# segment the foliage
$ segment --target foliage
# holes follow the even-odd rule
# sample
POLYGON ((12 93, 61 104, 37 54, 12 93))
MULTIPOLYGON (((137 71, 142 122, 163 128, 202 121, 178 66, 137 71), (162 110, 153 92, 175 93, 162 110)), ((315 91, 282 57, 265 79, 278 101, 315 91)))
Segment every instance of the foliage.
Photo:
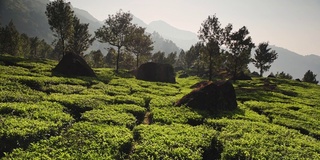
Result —
POLYGON ((73 27, 72 29, 73 24, 72 22, 74 18, 73 11, 72 11, 70 2, 66 4, 64 0, 57 0, 55 1, 49 2, 46 7, 46 10, 45 14, 47 15, 48 19, 48 24, 50 25, 50 29, 55 33, 54 36, 58 38, 57 43, 62 46, 61 47, 62 54, 64 55, 66 50, 65 44, 67 41, 71 36, 73 32, 73 27))
POLYGON ((72 52, 80 55, 83 56, 83 52, 87 50, 92 44, 95 39, 93 38, 91 38, 91 34, 89 34, 89 30, 88 28, 89 24, 84 24, 80 23, 80 19, 75 16, 73 18, 73 32, 69 40, 68 41, 68 50, 72 52))
POLYGON ((215 14, 211 17, 210 15, 201 25, 201 27, 199 31, 199 39, 206 45, 206 49, 207 53, 209 56, 209 80, 213 79, 212 78, 213 58, 218 56, 220 52, 220 47, 223 43, 224 40, 223 33, 224 32, 218 19, 215 14))
POLYGON ((124 159, 128 155, 131 145, 133 138, 131 133, 128 129, 118 126, 111 126, 103 124, 96 124, 88 122, 81 122, 75 124, 67 131, 58 136, 54 136, 49 139, 45 139, 33 144, 26 150, 19 149, 15 149, 11 154, 6 157, 9 159, 14 159, 18 158, 27 159, 31 159, 36 157, 40 158, 53 159, 124 159))
POLYGON ((104 66, 104 57, 101 51, 102 50, 98 50, 96 51, 92 51, 88 54, 85 55, 84 58, 88 64, 92 67, 96 68, 100 68, 104 66))
POLYGON ((269 70, 271 66, 270 64, 274 62, 277 58, 278 57, 276 52, 270 48, 268 48, 268 42, 264 42, 259 44, 257 49, 255 51, 253 62, 254 65, 259 69, 260 69, 260 75, 262 78, 264 70, 265 71, 267 71, 269 70))
POLYGON ((166 56, 165 57, 165 52, 157 51, 159 52, 154 53, 151 58, 152 63, 153 62, 167 64, 174 65, 176 61, 177 53, 175 52, 170 53, 166 56))
POLYGON ((139 27, 138 27, 134 25, 131 29, 132 29, 131 34, 128 36, 131 37, 127 39, 128 41, 128 45, 127 49, 132 52, 136 55, 136 68, 138 68, 140 63, 139 60, 141 61, 142 58, 142 62, 147 62, 149 58, 150 60, 151 54, 152 49, 153 51, 153 42, 151 39, 151 35, 145 33, 145 28, 139 27))
MULTIPOLYGON (((204 126, 199 126, 193 127, 188 125, 176 124, 170 125, 141 125, 137 127, 133 130, 134 138, 138 143, 134 146, 133 153, 130 157, 132 159, 203 159, 204 156, 210 152, 214 154, 213 148, 217 146, 210 146, 214 140, 215 135, 216 131, 208 128, 204 126)), ((214 158, 213 156, 209 158, 214 158)))
POLYGON ((20 52, 20 48, 19 50, 20 44, 20 35, 15 26, 13 23, 12 19, 5 28, 1 28, 1 35, 0 44, 1 42, 0 54, 11 54, 15 56, 19 56, 20 52))
POLYGON ((248 36, 249 32, 247 28, 244 26, 237 31, 230 34, 226 41, 226 45, 229 50, 227 53, 227 61, 226 65, 233 75, 235 78, 237 74, 242 71, 246 68, 250 61, 251 54, 251 50, 254 46, 254 44, 250 36, 248 36))
POLYGON ((320 159, 320 145, 319 119, 320 111, 320 87, 316 84, 295 81, 287 79, 254 77, 251 81, 239 80, 233 83, 236 91, 238 107, 236 110, 216 113, 210 113, 185 106, 177 107, 173 104, 193 89, 189 87, 204 79, 197 77, 177 78, 177 84, 141 81, 127 75, 129 71, 121 70, 119 74, 115 74, 111 68, 94 68, 98 78, 76 77, 72 78, 58 77, 51 75, 51 70, 58 62, 49 60, 29 60, 22 58, 5 55, 0 55, 0 158, 5 159, 270 159, 320 159))
POLYGON ((288 128, 277 125, 258 122, 252 122, 243 120, 213 119, 209 119, 207 123, 215 129, 221 131, 217 139, 221 142, 224 148, 221 154, 221 159, 291 159, 298 159, 302 158, 311 159, 318 159, 320 155, 319 154, 319 142, 312 138, 301 134, 295 130, 288 129, 288 128))
POLYGON ((316 80, 316 76, 318 75, 314 74, 313 73, 313 72, 309 70, 304 74, 303 80, 302 78, 302 81, 312 83, 318 84, 319 81, 316 80))
POLYGON ((133 26, 132 22, 131 24, 132 19, 132 15, 128 12, 122 12, 122 10, 121 10, 114 15, 109 15, 108 19, 105 21, 105 25, 104 25, 95 32, 95 35, 98 40, 103 43, 108 43, 113 46, 117 47, 116 69, 117 73, 119 69, 119 64, 120 54, 121 48, 129 46, 128 45, 127 41, 131 41, 127 38, 130 38, 130 32, 133 26))
POLYGON ((275 77, 283 79, 292 79, 292 76, 288 73, 286 73, 282 71, 283 72, 278 73, 278 71, 275 76, 275 77))

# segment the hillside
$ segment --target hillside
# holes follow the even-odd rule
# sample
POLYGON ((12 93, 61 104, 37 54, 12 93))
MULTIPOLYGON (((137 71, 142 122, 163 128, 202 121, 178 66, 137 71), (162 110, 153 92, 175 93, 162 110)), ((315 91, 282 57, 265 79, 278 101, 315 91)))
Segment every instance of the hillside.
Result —
MULTIPOLYGON (((0 2, 0 24, 3 26, 8 24, 12 19, 19 33, 25 33, 29 36, 32 37, 36 36, 40 38, 45 40, 50 45, 54 39, 53 34, 49 27, 48 22, 47 16, 45 15, 46 5, 51 1, 47 0, 36 0, 32 1, 28 0, 5 0, 0 2)), ((89 23, 89 32, 93 35, 98 28, 102 27, 103 23, 98 20, 89 13, 87 11, 73 7, 75 15, 79 18, 81 23, 89 23)), ((160 34, 161 38, 153 37, 154 44, 155 48, 154 52, 162 51, 168 54, 175 51, 179 53, 180 49, 175 43, 164 38, 160 34)), ((92 50, 96 50, 101 49, 102 53, 107 54, 106 48, 111 47, 107 44, 101 43, 96 40, 86 53, 88 53, 92 50)), ((139 22, 138 18, 134 18, 134 23, 139 22)), ((144 27, 142 23, 138 23, 144 27)), ((152 34, 154 30, 151 32, 152 34)))
POLYGON ((148 31, 156 31, 165 38, 171 40, 175 43, 181 48, 185 50, 189 50, 191 46, 197 43, 198 42, 198 38, 196 34, 189 31, 185 31, 174 27, 167 23, 163 21, 159 20, 160 21, 154 21, 149 24, 147 28, 148 31))
MULTIPOLYGON (((289 50, 273 45, 271 45, 270 48, 278 53, 278 58, 271 65, 269 72, 265 73, 264 72, 264 76, 269 76, 267 75, 271 72, 275 73, 285 71, 283 72, 288 73, 294 77, 292 78, 298 78, 302 79, 305 73, 309 70, 314 71, 312 72, 319 76, 316 77, 318 80, 320 76, 320 56, 314 55, 308 55, 304 56, 289 50)), ((259 71, 251 64, 249 67, 251 71, 259 71)), ((252 56, 253 56, 255 52, 253 48, 252 52, 252 56)))
POLYGON ((279 79, 255 78, 251 81, 238 81, 233 84, 236 90, 238 109, 232 112, 212 113, 183 106, 175 107, 173 103, 191 91, 190 86, 202 80, 196 77, 178 78, 176 84, 149 82, 137 80, 124 71, 117 75, 109 68, 94 68, 98 78, 76 77, 59 77, 51 75, 51 69, 58 63, 50 60, 33 61, 9 56, 0 56, 0 159, 7 159, 150 159, 320 159, 320 86, 308 83, 279 79))

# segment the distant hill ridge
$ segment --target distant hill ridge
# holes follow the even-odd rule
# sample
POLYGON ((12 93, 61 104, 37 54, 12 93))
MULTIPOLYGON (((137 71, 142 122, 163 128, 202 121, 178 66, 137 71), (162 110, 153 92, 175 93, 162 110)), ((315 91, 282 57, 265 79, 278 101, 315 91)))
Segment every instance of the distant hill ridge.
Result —
MULTIPOLYGON (((30 36, 33 37, 37 36, 41 39, 45 39, 46 42, 50 44, 54 39, 53 34, 49 27, 48 22, 47 16, 45 15, 46 5, 51 1, 47 0, 32 0, 34 1, 26 0, 0 0, 0 24, 3 26, 8 24, 12 19, 17 29, 21 33, 25 33, 30 36)), ((96 30, 102 26, 104 22, 99 21, 88 12, 84 10, 72 7, 76 16, 80 19, 81 23, 89 23, 89 32, 93 35, 96 30)), ((179 54, 180 48, 172 41, 166 39, 168 38, 158 38, 157 41, 154 41, 154 48, 159 49, 154 51, 155 52, 159 51, 166 52, 166 54, 173 52, 178 52, 179 54)), ((101 43, 96 40, 90 48, 89 48, 87 52, 90 52, 90 50, 96 50, 100 49, 105 55, 107 53, 106 48, 110 48, 109 44, 101 43)), ((144 28, 145 26, 140 25, 144 28)))
MULTIPOLYGON (((263 74, 266 76, 271 72, 275 73, 284 71, 282 72, 288 73, 294 77, 292 78, 298 78, 302 79, 305 73, 309 70, 313 71, 313 73, 317 75, 316 79, 319 80, 320 78, 320 56, 314 55, 308 55, 304 56, 284 48, 273 45, 269 46, 278 53, 278 59, 275 60, 271 65, 269 72, 263 74)), ((251 64, 250 63, 249 67, 251 71, 259 71, 251 64)), ((254 55, 255 51, 256 48, 252 50, 252 55, 254 55)))

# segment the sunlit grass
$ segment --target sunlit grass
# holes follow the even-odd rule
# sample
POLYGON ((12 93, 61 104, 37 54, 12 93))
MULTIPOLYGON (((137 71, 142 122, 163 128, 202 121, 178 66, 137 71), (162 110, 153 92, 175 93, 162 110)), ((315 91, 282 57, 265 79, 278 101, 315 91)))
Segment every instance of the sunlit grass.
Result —
POLYGON ((191 91, 191 85, 204 80, 198 77, 176 78, 176 84, 156 82, 148 82, 135 79, 128 71, 122 69, 118 75, 110 68, 93 68, 98 78, 78 77, 65 77, 52 75, 51 70, 58 62, 47 60, 32 61, 9 56, 2 56, 0 60, 0 122, 1 154, 7 152, 3 159, 32 159, 36 158, 53 159, 186 159, 205 159, 209 157, 217 159, 320 159, 320 86, 312 84, 290 80, 271 78, 255 78, 251 81, 240 81, 233 82, 236 91, 238 107, 235 111, 212 113, 183 106, 178 107, 174 106, 175 102, 191 91), (148 125, 142 123, 147 119, 148 125))

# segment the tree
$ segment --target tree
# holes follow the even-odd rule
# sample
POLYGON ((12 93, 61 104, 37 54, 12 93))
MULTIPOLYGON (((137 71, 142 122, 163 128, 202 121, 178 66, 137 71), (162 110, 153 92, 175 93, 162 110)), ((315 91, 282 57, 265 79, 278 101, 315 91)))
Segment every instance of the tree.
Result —
POLYGON ((203 43, 197 42, 199 43, 195 43, 197 44, 191 46, 190 48, 186 53, 185 60, 186 64, 186 68, 189 69, 193 66, 196 61, 199 60, 200 56, 200 53, 204 46, 203 43))
POLYGON ((152 63, 153 62, 160 63, 165 63, 166 59, 165 54, 164 52, 158 51, 158 52, 153 54, 151 58, 152 63))
POLYGON ((254 59, 252 59, 254 65, 259 69, 260 69, 260 76, 262 77, 264 72, 269 70, 271 66, 271 62, 272 64, 278 57, 277 53, 273 50, 270 49, 272 48, 268 48, 268 42, 264 42, 259 44, 257 49, 255 51, 254 59))
POLYGON ((6 54, 10 54, 16 56, 20 54, 19 51, 21 46, 20 45, 20 34, 17 30, 12 20, 11 20, 8 25, 7 24, 3 30, 2 28, 2 36, 1 46, 0 53, 6 54))
POLYGON ((114 67, 116 59, 116 50, 114 48, 110 48, 108 51, 107 55, 105 57, 105 61, 108 67, 114 66, 112 67, 114 67))
POLYGON ((174 65, 176 62, 177 53, 175 52, 171 52, 170 55, 169 53, 165 59, 165 63, 167 64, 174 65))
POLYGON ((223 30, 221 27, 221 25, 216 15, 212 15, 214 16, 208 16, 208 18, 201 24, 201 28, 200 28, 198 37, 206 46, 207 44, 207 52, 209 56, 209 80, 213 79, 212 78, 212 77, 213 57, 218 55, 220 51, 220 47, 223 43, 223 30))
POLYGON ((87 50, 92 44, 95 39, 93 38, 91 38, 91 34, 89 34, 89 32, 88 28, 89 24, 87 23, 80 23, 80 19, 75 16, 73 18, 73 33, 68 43, 68 50, 81 56, 83 56, 83 52, 87 50))
POLYGON ((244 26, 235 32, 230 34, 226 40, 226 45, 228 49, 227 53, 227 61, 226 65, 233 75, 235 78, 237 74, 247 68, 248 63, 249 65, 251 54, 251 50, 254 46, 254 42, 253 44, 250 36, 248 36, 249 32, 245 26, 244 26))
POLYGON ((124 69, 130 70, 134 68, 136 64, 135 62, 135 58, 134 58, 133 54, 125 50, 123 51, 122 52, 122 56, 120 57, 119 66, 124 69))
POLYGON ((314 74, 313 73, 313 72, 309 70, 304 74, 304 76, 302 80, 302 81, 311 83, 318 84, 319 81, 316 80, 316 76, 318 75, 314 74))
POLYGON ((103 67, 103 55, 101 51, 102 50, 98 50, 96 51, 91 51, 90 55, 91 53, 92 55, 92 59, 94 63, 94 64, 93 66, 97 68, 99 67, 103 67))
POLYGON ((46 11, 45 14, 46 14, 48 18, 48 22, 50 26, 50 29, 54 32, 54 36, 58 38, 58 42, 57 45, 60 45, 63 56, 65 55, 66 45, 67 40, 71 37, 73 30, 73 26, 72 28, 74 17, 73 12, 71 8, 70 2, 66 3, 62 0, 54 0, 56 1, 49 2, 46 7, 46 11))
POLYGON ((105 21, 105 25, 104 25, 95 32, 96 37, 100 42, 104 43, 108 43, 113 46, 117 47, 116 70, 116 73, 118 73, 119 66, 120 52, 122 47, 127 47, 128 37, 129 37, 132 25, 131 20, 133 19, 131 14, 128 12, 129 13, 122 12, 122 10, 121 10, 114 15, 109 15, 108 19, 105 21))
MULTIPOLYGON (((283 72, 278 73, 278 71, 275 76, 275 77, 283 79, 292 79, 293 77, 288 73, 286 73, 282 71, 283 72)), ((270 73, 270 75, 271 75, 271 74, 270 73)))
POLYGON ((39 39, 37 36, 35 37, 30 38, 30 53, 33 58, 37 57, 37 50, 40 43, 39 39))
POLYGON ((184 50, 182 49, 179 54, 177 61, 176 62, 176 66, 178 67, 182 67, 180 68, 186 69, 186 54, 184 50))
POLYGON ((139 61, 141 57, 146 57, 150 58, 151 56, 151 52, 153 49, 153 43, 151 39, 151 35, 147 35, 145 32, 145 28, 135 26, 134 24, 131 29, 131 33, 127 39, 128 41, 127 49, 133 53, 136 57, 136 68, 140 67, 139 66, 139 61))
POLYGON ((39 47, 38 52, 40 57, 43 58, 48 58, 49 53, 51 53, 53 49, 52 49, 51 45, 47 44, 43 38, 39 43, 39 47))
POLYGON ((21 51, 23 55, 25 58, 30 56, 31 50, 31 46, 30 48, 31 42, 31 38, 29 38, 27 34, 24 33, 20 35, 20 39, 21 51))

